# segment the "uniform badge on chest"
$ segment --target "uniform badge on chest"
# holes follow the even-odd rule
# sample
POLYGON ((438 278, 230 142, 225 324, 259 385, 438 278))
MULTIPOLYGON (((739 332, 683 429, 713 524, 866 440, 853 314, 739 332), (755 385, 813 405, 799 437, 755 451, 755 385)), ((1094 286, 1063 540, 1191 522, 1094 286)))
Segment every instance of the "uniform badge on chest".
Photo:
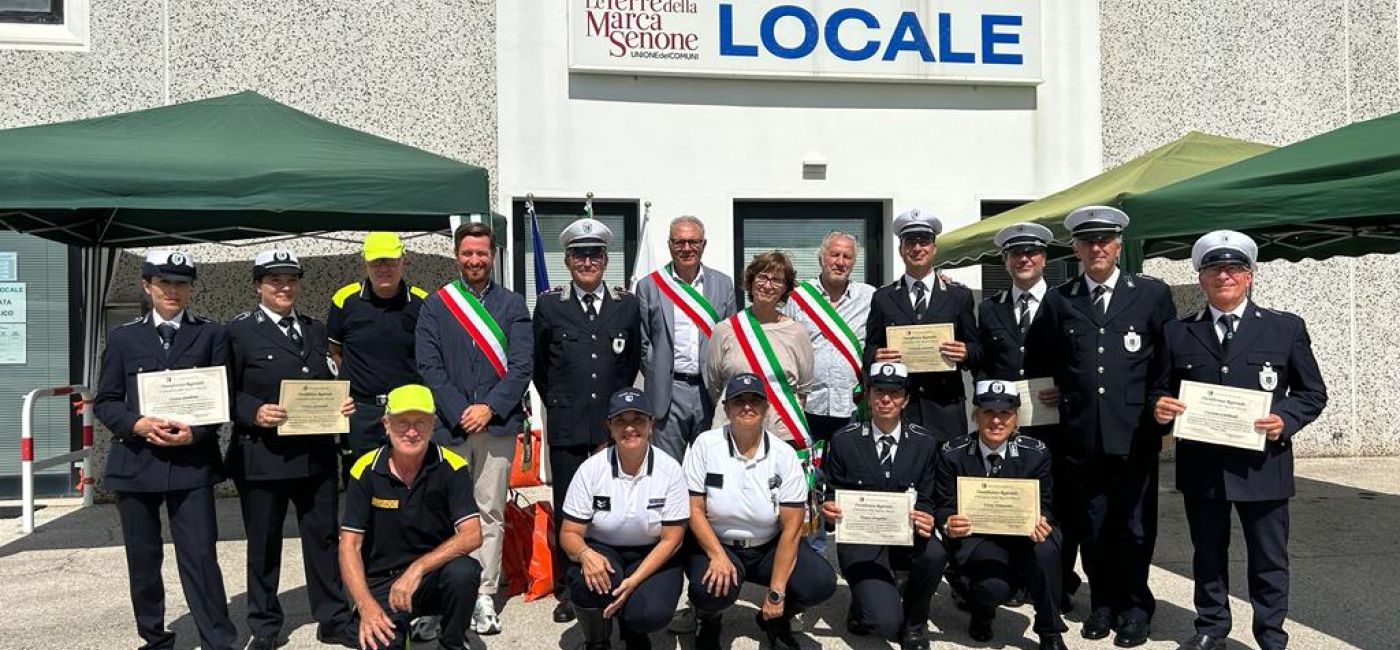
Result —
POLYGON ((1269 362, 1265 362, 1264 366, 1259 373, 1259 384, 1262 389, 1268 391, 1272 391, 1276 389, 1278 382, 1278 375, 1269 362))
POLYGON ((593 506, 595 511, 611 511, 611 501, 609 496, 595 496, 593 500, 593 506))
POLYGON ((1127 352, 1138 352, 1141 348, 1141 338, 1139 334, 1130 327, 1129 331, 1124 334, 1124 347, 1127 352))
POLYGON ((622 354, 626 347, 626 340, 623 336, 619 335, 612 340, 612 348, 615 354, 622 354))

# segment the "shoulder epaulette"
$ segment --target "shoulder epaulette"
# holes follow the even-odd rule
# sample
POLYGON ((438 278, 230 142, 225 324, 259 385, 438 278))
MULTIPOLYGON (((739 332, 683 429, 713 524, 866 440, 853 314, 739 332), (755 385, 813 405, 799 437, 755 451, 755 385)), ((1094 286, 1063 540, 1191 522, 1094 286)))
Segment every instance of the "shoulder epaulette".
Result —
POLYGON ((123 327, 140 324, 145 321, 146 317, 144 316, 138 316, 117 326, 119 327, 123 327))
POLYGON ((236 315, 230 321, 233 322, 244 320, 252 316, 253 312, 251 311, 246 311, 236 315))
POLYGON ((932 432, 921 425, 914 423, 907 423, 904 428, 909 434, 927 437, 932 437, 932 432))
POLYGON ((854 432, 858 432, 862 430, 865 424, 861 422, 855 422, 844 426, 832 434, 832 440, 835 440, 838 436, 842 436, 854 432))
POLYGON ((631 293, 626 287, 621 285, 618 285, 613 287, 614 292, 619 295, 631 295, 631 293))
POLYGON ((191 313, 186 310, 185 318, 193 323, 202 324, 212 322, 212 319, 207 317, 191 313))
POLYGON ((1035 438, 1021 434, 1018 434, 1014 439, 1015 444, 1021 448, 1038 451, 1044 451, 1046 448, 1043 442, 1035 438))
POLYGON ((332 302, 336 308, 343 308, 345 300, 350 296, 362 291, 362 286, 360 282, 354 282, 341 287, 333 296, 332 302))
POLYGON ((420 299, 426 298, 428 294, 426 290, 416 286, 410 286, 409 288, 410 294, 420 299))
POLYGON ((969 436, 949 441, 943 448, 943 455, 952 454, 965 451, 973 442, 972 438, 969 436))
POLYGON ((555 294, 563 291, 564 287, 562 286, 553 286, 543 293, 548 294, 555 294))

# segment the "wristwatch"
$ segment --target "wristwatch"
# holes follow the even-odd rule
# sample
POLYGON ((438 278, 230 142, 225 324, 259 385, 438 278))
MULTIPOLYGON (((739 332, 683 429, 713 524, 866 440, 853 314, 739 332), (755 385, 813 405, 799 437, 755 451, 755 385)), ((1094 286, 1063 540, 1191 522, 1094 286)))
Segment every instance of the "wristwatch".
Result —
POLYGON ((768 602, 775 604, 782 603, 785 597, 784 592, 771 589, 768 591, 767 598, 768 602))

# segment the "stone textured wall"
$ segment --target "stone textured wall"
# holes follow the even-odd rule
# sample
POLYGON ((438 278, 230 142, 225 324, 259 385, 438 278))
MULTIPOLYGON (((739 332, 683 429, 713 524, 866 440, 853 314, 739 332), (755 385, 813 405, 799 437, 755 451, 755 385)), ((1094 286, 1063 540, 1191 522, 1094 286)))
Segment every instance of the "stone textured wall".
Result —
MULTIPOLYGON (((1397 47, 1397 9, 1393 0, 1241 0, 1229 3, 1212 0, 1100 0, 1102 46, 1103 142, 1105 168, 1119 164, 1194 129, 1282 146, 1350 123, 1400 111, 1400 51, 1397 47)), ((1400 455, 1400 420, 1383 416, 1400 398, 1400 386, 1392 379, 1400 363, 1400 330, 1394 322, 1400 311, 1400 295, 1391 287, 1400 257, 1372 255, 1316 261, 1266 263, 1256 275, 1255 300, 1264 306, 1298 313, 1306 319, 1329 390, 1330 402, 1322 417, 1295 440, 1298 454, 1319 456, 1400 455)), ((1200 309, 1205 304, 1188 261, 1149 261, 1145 270, 1178 286, 1178 305, 1183 313, 1200 309)))

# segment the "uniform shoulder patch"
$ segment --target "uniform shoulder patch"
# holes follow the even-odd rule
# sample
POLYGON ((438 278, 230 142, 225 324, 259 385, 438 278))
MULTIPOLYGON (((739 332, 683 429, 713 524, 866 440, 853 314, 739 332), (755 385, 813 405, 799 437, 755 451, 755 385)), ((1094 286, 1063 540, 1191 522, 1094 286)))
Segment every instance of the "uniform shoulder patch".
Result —
POLYGON ((337 290, 332 299, 334 306, 338 308, 343 308, 346 300, 351 296, 361 291, 362 287, 360 282, 355 282, 346 285, 337 290))
POLYGON ((949 441, 944 447, 942 453, 948 455, 960 452, 965 452, 969 445, 973 444, 973 439, 969 436, 949 441))
POLYGON ((253 313, 251 310, 236 314, 231 320, 231 322, 235 322, 244 320, 250 318, 253 313))
POLYGON ((447 462, 454 471, 460 470, 468 464, 465 458, 453 451, 439 446, 443 460, 447 462))
POLYGON ((144 322, 146 317, 144 316, 137 316, 130 320, 118 325, 118 327, 123 327, 140 324, 140 323, 144 322))
POLYGON ((927 437, 932 437, 932 433, 926 428, 921 425, 914 423, 907 423, 904 428, 909 434, 927 437))
POLYGON ((409 290, 412 295, 421 299, 426 298, 428 294, 426 290, 416 286, 410 286, 409 290))
POLYGON ((613 286, 613 291, 621 296, 630 295, 631 293, 626 287, 621 285, 613 286))
POLYGON ((857 432, 861 431, 863 427, 862 423, 856 422, 858 423, 852 423, 844 426, 832 434, 832 439, 833 441, 838 437, 847 435, 853 432, 857 432))
POLYGON ((351 477, 357 480, 360 479, 365 469, 371 466, 380 453, 381 449, 375 449, 360 456, 352 466, 350 472, 351 477))
POLYGON ((1018 434, 1014 439, 1017 446, 1021 448, 1039 451, 1045 450, 1046 448, 1043 442, 1035 438, 1022 434, 1018 434))
POLYGON ((563 286, 551 286, 544 294, 556 294, 562 292, 564 288, 563 286))

